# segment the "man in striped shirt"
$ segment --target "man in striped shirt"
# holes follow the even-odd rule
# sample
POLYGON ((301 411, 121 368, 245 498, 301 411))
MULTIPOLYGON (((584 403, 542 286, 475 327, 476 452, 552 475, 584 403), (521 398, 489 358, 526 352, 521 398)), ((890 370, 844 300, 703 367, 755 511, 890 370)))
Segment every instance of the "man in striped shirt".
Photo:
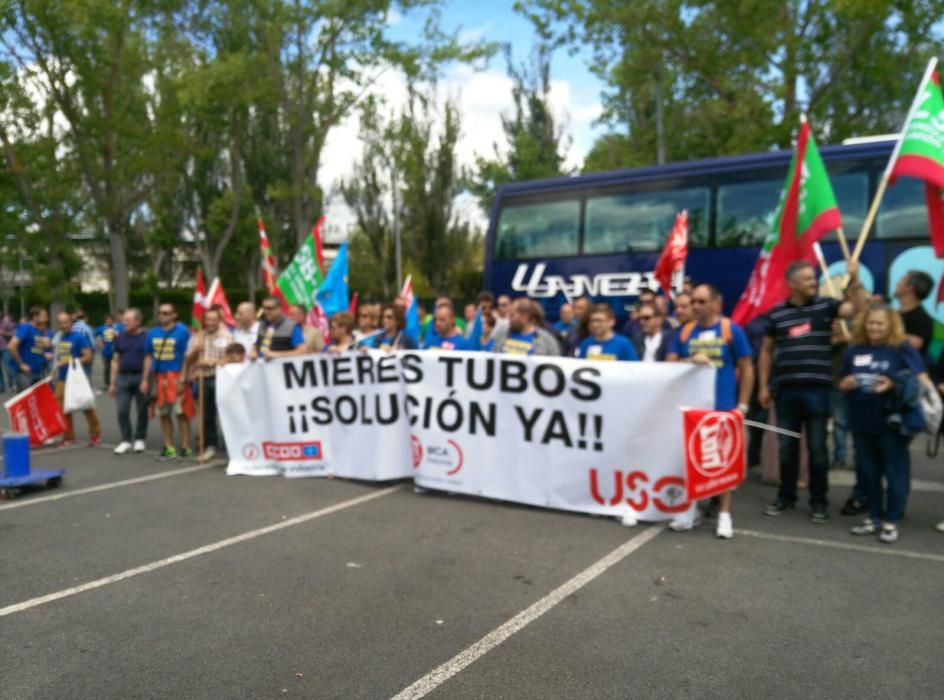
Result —
POLYGON ((203 320, 204 328, 192 336, 189 343, 185 360, 184 376, 191 380, 197 380, 202 376, 203 403, 202 426, 204 441, 204 449, 198 458, 202 463, 211 460, 219 447, 218 443, 216 394, 215 390, 216 368, 225 363, 226 349, 233 341, 233 337, 222 322, 222 314, 217 306, 205 311, 203 320))
MULTIPOLYGON (((813 523, 824 523, 828 517, 828 471, 827 425, 830 414, 830 394, 832 386, 831 339, 833 321, 838 317, 847 318, 853 315, 852 303, 818 296, 818 282, 815 268, 806 261, 797 261, 787 269, 787 281, 791 294, 786 301, 774 306, 768 314, 765 334, 758 363, 758 398, 763 407, 775 406, 778 427, 799 433, 805 427, 808 450, 810 478, 809 488, 813 523)), ((795 507, 799 469, 799 439, 781 436, 779 440, 780 486, 776 500, 765 509, 765 514, 775 516, 795 507)), ((857 285, 857 263, 850 263, 848 270, 850 277, 849 289, 857 285)))

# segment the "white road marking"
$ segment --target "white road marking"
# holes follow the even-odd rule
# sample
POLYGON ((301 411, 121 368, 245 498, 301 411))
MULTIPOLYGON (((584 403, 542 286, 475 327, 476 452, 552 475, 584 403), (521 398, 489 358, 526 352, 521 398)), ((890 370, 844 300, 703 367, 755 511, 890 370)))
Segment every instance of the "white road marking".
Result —
POLYGON ((775 541, 811 545, 830 548, 864 552, 872 554, 886 555, 944 563, 944 555, 926 553, 909 550, 897 549, 895 545, 887 545, 883 544, 879 547, 792 536, 780 535, 757 531, 736 529, 735 532, 737 536, 744 536, 775 541))
POLYGON ((225 461, 217 461, 206 464, 182 468, 119 481, 102 484, 71 491, 67 491, 21 501, 0 505, 0 511, 31 506, 81 495, 103 491, 190 473, 207 469, 225 464, 225 461))
POLYGON ((115 583, 197 557, 211 553, 227 547, 252 540, 262 536, 311 521, 391 494, 402 489, 399 485, 374 492, 267 526, 250 531, 176 555, 70 588, 0 608, 0 618, 115 583))
POLYGON ((413 700, 424 697, 516 633, 637 550, 664 530, 660 524, 648 528, 589 567, 491 632, 474 644, 430 672, 396 695, 392 700, 413 700))
MULTIPOLYGON (((909 490, 913 492, 926 492, 939 493, 944 492, 944 482, 913 478, 909 482, 909 490)), ((856 482, 855 471, 846 469, 832 470, 829 473, 829 482, 830 486, 853 486, 856 482)))

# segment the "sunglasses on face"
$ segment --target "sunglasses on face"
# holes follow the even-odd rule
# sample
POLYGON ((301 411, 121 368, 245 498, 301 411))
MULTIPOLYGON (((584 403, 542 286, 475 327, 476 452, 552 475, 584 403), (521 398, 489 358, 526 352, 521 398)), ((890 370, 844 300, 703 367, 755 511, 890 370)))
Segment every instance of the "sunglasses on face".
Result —
POLYGON ((161 315, 171 315, 174 313, 171 311, 163 310, 159 310, 158 314, 161 315))
POLYGON ((263 305, 262 308, 265 311, 273 311, 277 309, 278 308, 277 306, 273 306, 263 305))

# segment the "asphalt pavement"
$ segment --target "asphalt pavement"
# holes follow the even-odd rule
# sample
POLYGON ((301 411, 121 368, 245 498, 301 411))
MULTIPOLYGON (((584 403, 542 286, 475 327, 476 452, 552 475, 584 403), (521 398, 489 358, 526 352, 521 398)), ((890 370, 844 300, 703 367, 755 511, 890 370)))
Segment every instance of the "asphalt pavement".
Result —
MULTIPOLYGON (((0 698, 375 698, 418 697, 464 698, 941 697, 944 678, 939 652, 944 644, 944 536, 933 528, 944 516, 944 461, 925 457, 923 438, 913 448, 915 485, 899 542, 891 546, 847 534, 854 520, 837 514, 849 485, 832 487, 832 517, 826 525, 812 525, 805 506, 774 519, 760 513, 775 491, 752 476, 735 496, 735 539, 716 541, 711 523, 681 535, 656 526, 623 527, 613 520, 430 492, 416 495, 408 482, 377 484, 341 480, 226 477, 222 461, 201 466, 192 460, 157 461, 159 436, 153 425, 146 455, 112 455, 117 436, 112 402, 102 395, 98 400, 108 447, 43 448, 33 454, 35 467, 67 469, 63 486, 0 503, 0 698)), ((849 484, 850 473, 832 472, 833 483, 849 484)), ((78 438, 86 438, 84 419, 77 417, 78 438)))

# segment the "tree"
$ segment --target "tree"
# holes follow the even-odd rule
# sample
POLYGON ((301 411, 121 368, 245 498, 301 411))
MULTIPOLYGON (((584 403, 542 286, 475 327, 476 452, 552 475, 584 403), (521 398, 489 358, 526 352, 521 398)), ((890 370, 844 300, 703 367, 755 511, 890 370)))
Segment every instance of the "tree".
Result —
POLYGON ((567 174, 563 166, 566 152, 570 145, 562 129, 555 122, 549 99, 550 90, 551 46, 542 42, 533 51, 533 66, 514 67, 510 47, 505 47, 508 70, 513 82, 512 93, 514 107, 511 114, 502 115, 501 121, 507 144, 505 149, 494 143, 492 158, 480 157, 476 158, 476 172, 469 189, 477 196, 486 214, 490 215, 496 189, 503 183, 567 174))
POLYGON ((270 204, 283 222, 281 228, 295 235, 288 256, 299 246, 323 210, 323 184, 319 180, 322 153, 330 130, 355 108, 385 76, 398 69, 410 79, 434 77, 448 60, 474 61, 492 52, 489 44, 459 45, 454 36, 444 34, 439 27, 438 0, 350 0, 343 2, 329 0, 303 1, 271 3, 268 28, 261 38, 277 102, 279 118, 274 124, 284 125, 280 148, 289 156, 280 176, 265 189, 270 204), (390 39, 387 19, 392 11, 405 13, 422 8, 431 8, 419 43, 409 43, 390 39))
POLYGON ((650 164, 663 159, 678 160, 788 147, 802 111, 826 138, 835 142, 856 134, 896 132, 927 58, 941 38, 940 5, 934 0, 886 0, 836 3, 825 0, 754 0, 750 2, 639 0, 628 4, 602 0, 535 0, 517 3, 546 39, 571 46, 586 45, 593 51, 592 70, 606 83, 603 120, 614 129, 588 158, 586 170, 602 166, 650 164))
POLYGON ((342 195, 355 214, 358 226, 351 240, 352 286, 367 296, 391 297, 400 288, 394 264, 395 221, 400 225, 406 272, 413 275, 415 288, 420 295, 445 294, 461 296, 475 292, 468 287, 481 265, 482 240, 457 214, 455 201, 466 188, 457 164, 456 149, 461 130, 457 108, 448 102, 438 109, 433 98, 411 89, 408 103, 401 113, 385 121, 379 118, 374 109, 366 109, 362 123, 363 155, 356 169, 357 175, 340 186, 342 195))
POLYGON ((15 251, 10 257, 17 259, 17 268, 25 261, 24 269, 31 273, 37 297, 54 300, 58 308, 72 300, 78 288, 76 280, 81 265, 75 250, 82 211, 79 176, 70 160, 60 158, 54 114, 23 89, 16 79, 14 66, 0 62, 0 143, 4 167, 0 174, 2 201, 3 230, 15 236, 15 251))
POLYGON ((112 288, 117 306, 127 308, 129 296, 128 250, 133 217, 148 197, 157 172, 179 155, 169 150, 152 123, 156 96, 146 83, 151 69, 149 35, 159 17, 152 6, 124 0, 88 0, 82 3, 49 3, 38 0, 18 0, 4 16, 0 40, 28 84, 39 89, 66 125, 61 141, 76 165, 95 212, 89 215, 102 226, 109 244, 112 288))

